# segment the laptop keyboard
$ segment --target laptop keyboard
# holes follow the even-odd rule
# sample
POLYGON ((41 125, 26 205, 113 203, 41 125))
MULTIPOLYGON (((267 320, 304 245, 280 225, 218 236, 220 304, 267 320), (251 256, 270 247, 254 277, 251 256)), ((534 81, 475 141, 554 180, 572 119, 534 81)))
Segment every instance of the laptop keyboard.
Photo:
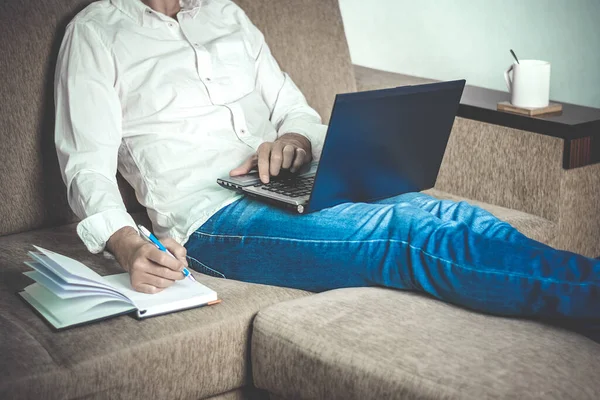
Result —
POLYGON ((314 177, 293 177, 270 181, 268 184, 261 184, 254 185, 266 191, 289 196, 294 198, 304 196, 310 194, 314 183, 314 177))

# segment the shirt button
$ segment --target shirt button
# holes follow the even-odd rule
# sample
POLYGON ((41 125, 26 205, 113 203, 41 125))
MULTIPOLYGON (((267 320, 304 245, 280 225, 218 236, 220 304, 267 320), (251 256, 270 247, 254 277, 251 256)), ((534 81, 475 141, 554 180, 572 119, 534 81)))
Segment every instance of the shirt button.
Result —
POLYGON ((147 15, 148 14, 152 14, 152 11, 150 10, 146 10, 147 15))
POLYGON ((246 130, 245 129, 241 129, 240 132, 243 136, 244 135, 246 134, 246 130))
POLYGON ((201 44, 197 43, 192 44, 196 47, 200 47, 200 45, 201 44))
POLYGON ((168 23, 169 28, 170 27, 173 27, 175 25, 172 23, 168 23))
POLYGON ((206 79, 206 81, 210 82, 212 79, 209 77, 204 78, 206 79))

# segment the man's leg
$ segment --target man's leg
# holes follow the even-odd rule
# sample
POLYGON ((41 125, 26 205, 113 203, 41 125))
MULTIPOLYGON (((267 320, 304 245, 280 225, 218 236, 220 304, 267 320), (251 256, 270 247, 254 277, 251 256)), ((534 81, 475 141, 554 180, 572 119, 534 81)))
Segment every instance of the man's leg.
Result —
POLYGON ((550 247, 546 245, 529 238, 521 233, 510 224, 499 219, 486 210, 463 201, 459 202, 448 200, 441 200, 424 193, 417 192, 413 192, 378 201, 377 204, 393 204, 403 202, 408 202, 428 212, 444 221, 452 221, 465 223, 472 231, 487 237, 535 247, 550 247))
POLYGON ((186 246, 190 255, 209 267, 220 271, 228 278, 316 291, 355 286, 380 286, 423 291, 443 300, 469 308, 502 315, 536 316, 548 318, 566 317, 583 319, 600 317, 600 261, 545 247, 533 247, 488 237, 470 230, 467 224, 441 219, 409 202, 390 204, 344 204, 307 215, 299 216, 244 199, 221 210, 194 234, 186 246))

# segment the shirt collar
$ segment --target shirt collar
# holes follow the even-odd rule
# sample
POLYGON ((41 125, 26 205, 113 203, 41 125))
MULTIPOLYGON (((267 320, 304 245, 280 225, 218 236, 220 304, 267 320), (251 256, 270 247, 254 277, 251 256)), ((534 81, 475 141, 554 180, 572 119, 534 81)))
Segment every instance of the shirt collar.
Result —
MULTIPOLYGON (((140 0, 111 0, 112 4, 120 10, 143 26, 147 20, 147 15, 155 12, 153 10, 140 0)), ((204 0, 180 0, 180 5, 183 11, 191 11, 200 7, 203 1, 204 0)))
POLYGON ((201 0, 180 0, 180 5, 183 10, 192 10, 199 7, 203 1, 201 0))

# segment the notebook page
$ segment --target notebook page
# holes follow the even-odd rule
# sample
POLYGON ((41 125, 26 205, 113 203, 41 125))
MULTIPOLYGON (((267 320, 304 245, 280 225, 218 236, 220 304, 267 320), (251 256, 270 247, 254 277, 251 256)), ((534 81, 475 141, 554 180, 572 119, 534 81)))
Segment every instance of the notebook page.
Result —
POLYGON ((104 277, 104 279, 130 299, 140 312, 146 311, 145 316, 182 309, 204 304, 211 301, 217 300, 217 293, 213 290, 197 282, 187 279, 180 280, 170 287, 157 294, 146 294, 135 291, 131 288, 129 274, 124 273, 104 277))
POLYGON ((25 299, 32 306, 53 326, 58 329, 64 328, 70 326, 94 321, 95 320, 101 319, 135 310, 133 306, 122 303, 116 302, 103 303, 102 307, 96 307, 83 314, 73 314, 64 320, 59 320, 40 303, 28 293, 23 291, 18 294, 25 299))
MULTIPOLYGON (((37 246, 33 246, 44 256, 35 258, 42 263, 62 277, 68 282, 67 277, 81 281, 89 281, 90 284, 96 284, 99 286, 104 286, 106 285, 101 276, 80 262, 71 258, 62 255, 42 248, 37 246)), ((35 253, 30 253, 31 255, 35 255, 35 253)))
MULTIPOLYGON (((69 282, 65 281, 65 275, 61 276, 41 262, 35 261, 27 262, 23 262, 36 271, 46 279, 42 282, 38 279, 39 275, 32 275, 31 278, 44 285, 49 280, 59 286, 64 290, 77 291, 85 292, 86 291, 97 294, 104 293, 110 296, 117 296, 122 298, 128 300, 126 297, 113 288, 105 284, 101 287, 96 283, 91 282, 87 280, 80 280, 76 277, 71 276, 68 278, 69 282)), ((37 259, 44 259, 46 258, 43 254, 29 253, 37 259)))
POLYGON ((65 284, 84 285, 89 285, 94 283, 86 279, 83 279, 60 269, 60 266, 55 266, 53 262, 44 255, 45 254, 39 253, 29 252, 30 257, 36 262, 39 266, 38 270, 48 276, 52 276, 56 280, 61 280, 65 282, 65 284))
POLYGON ((85 284, 74 284, 68 283, 62 278, 44 265, 36 261, 24 261, 25 264, 33 269, 41 275, 47 280, 51 281, 65 290, 76 291, 89 291, 105 293, 112 295, 117 295, 124 298, 126 297, 119 293, 113 288, 98 287, 97 285, 91 286, 86 282, 85 284))
POLYGON ((62 278, 54 272, 41 263, 37 261, 31 260, 33 261, 24 261, 24 265, 25 264, 37 272, 43 275, 48 279, 60 286, 71 286, 62 278))
MULTIPOLYGON (((84 296, 94 296, 101 295, 111 297, 117 297, 115 298, 125 301, 129 300, 119 293, 113 291, 109 291, 101 288, 84 287, 77 285, 66 285, 59 283, 36 270, 24 272, 23 274, 43 286, 62 299, 65 299, 84 296)), ((27 265, 34 264, 26 262, 27 265)))
POLYGON ((104 305, 106 303, 114 302, 119 303, 119 309, 131 309, 132 305, 123 300, 104 296, 88 296, 69 299, 62 299, 55 295, 51 291, 40 285, 36 283, 25 287, 25 292, 35 299, 39 303, 44 307, 46 311, 54 316, 58 320, 64 323, 68 323, 73 318, 84 314, 93 308, 104 305))
POLYGON ((113 294, 126 299, 125 296, 102 280, 99 282, 95 282, 87 279, 83 279, 77 276, 71 274, 67 271, 63 271, 62 275, 56 274, 56 266, 50 267, 47 266, 55 263, 43 254, 30 252, 30 255, 37 260, 41 260, 43 262, 36 262, 32 264, 28 264, 37 271, 65 287, 69 286, 77 290, 87 290, 99 293, 113 294))

